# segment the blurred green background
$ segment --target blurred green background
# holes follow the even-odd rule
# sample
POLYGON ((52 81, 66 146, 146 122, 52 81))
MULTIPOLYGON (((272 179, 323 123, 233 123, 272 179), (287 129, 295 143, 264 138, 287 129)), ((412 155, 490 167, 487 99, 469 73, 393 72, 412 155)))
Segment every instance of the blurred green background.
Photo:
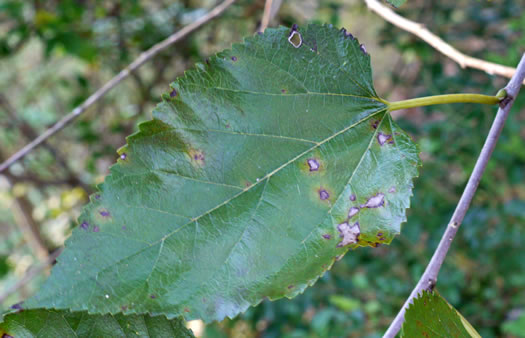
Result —
MULTIPOLYGON (((402 234, 389 246, 359 249, 349 253, 307 291, 293 300, 266 301, 237 318, 204 326, 196 321, 191 325, 205 337, 380 337, 420 276, 440 238, 471 171, 497 109, 468 103, 394 112, 395 119, 419 142, 423 164, 402 234)), ((89 195, 104 178, 126 136, 137 130, 137 123, 149 119, 151 111, 170 82, 194 64, 256 32, 264 7, 264 0, 240 0, 223 15, 160 54, 108 94, 71 125, 0 176, 0 297, 34 267, 63 245, 89 195)), ((178 1, 158 0, 45 0, 0 0, 0 157, 2 161, 71 110, 145 50, 203 14, 217 2, 209 0, 178 1)), ((522 250, 525 239, 525 96, 523 92, 514 106, 499 143, 458 236, 440 274, 437 289, 484 337, 525 336, 525 261, 522 250)), ((371 55, 377 92, 386 99, 399 100, 421 96, 461 92, 493 94, 508 81, 477 70, 463 69, 415 37, 391 25, 367 9, 362 0, 285 0, 270 26, 320 22, 345 27, 362 41, 371 55)), ((440 1, 410 0, 397 12, 420 23, 468 55, 515 67, 525 48, 525 14, 519 1, 446 0, 440 1)), ((31 295, 47 276, 44 270, 23 287, 1 299, 0 311, 31 295)))

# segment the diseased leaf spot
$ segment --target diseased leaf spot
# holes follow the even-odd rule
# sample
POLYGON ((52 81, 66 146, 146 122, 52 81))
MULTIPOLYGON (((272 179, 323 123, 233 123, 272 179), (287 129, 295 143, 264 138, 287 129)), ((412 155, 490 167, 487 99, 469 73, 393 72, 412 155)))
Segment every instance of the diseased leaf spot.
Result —
POLYGON ((83 221, 80 226, 82 229, 87 230, 89 227, 89 223, 87 221, 83 221))
POLYGON ((337 228, 340 233, 340 237, 343 239, 337 245, 337 247, 343 247, 350 244, 354 244, 358 242, 358 238, 360 234, 360 227, 359 222, 357 222, 350 226, 347 222, 338 225, 337 228))
POLYGON ((315 159, 311 158, 313 159, 308 159, 307 161, 309 168, 310 172, 314 171, 318 171, 320 166, 319 162, 315 159))
POLYGON ((302 37, 302 36, 297 30, 298 27, 297 24, 294 24, 291 29, 289 34, 288 41, 296 48, 302 47, 301 46, 303 42, 302 37))
POLYGON ((323 234, 322 236, 323 238, 328 240, 331 239, 331 235, 329 234, 323 234))
POLYGON ((231 59, 234 63, 235 62, 238 60, 236 56, 232 56, 231 59))
POLYGON ((326 200, 330 197, 329 192, 324 189, 320 189, 319 192, 319 198, 322 200, 326 200))
POLYGON ((281 93, 285 94, 287 91, 286 89, 281 89, 281 93))
POLYGON ((18 302, 20 303, 17 303, 11 306, 10 308, 14 310, 22 310, 22 306, 23 302, 18 302))
POLYGON ((360 47, 361 52, 366 55, 367 55, 367 52, 365 47, 364 44, 360 44, 359 49, 360 47))
POLYGON ((189 155, 191 159, 191 160, 194 164, 195 165, 199 167, 203 167, 205 164, 205 155, 201 150, 191 149, 190 148, 189 155))
POLYGON ((190 311, 190 309, 186 307, 185 309, 184 307, 184 312, 185 312, 189 313, 190 311))
POLYGON ((109 217, 110 216, 110 212, 106 210, 102 210, 99 212, 101 216, 105 217, 109 217))
POLYGON ((396 192, 396 188, 397 187, 393 186, 387 191, 390 193, 395 193, 396 192))
POLYGON ((294 285, 290 285, 289 284, 288 289, 290 289, 294 288, 294 285))
POLYGON ((126 311, 128 308, 128 306, 124 305, 122 307, 121 305, 121 310, 124 311, 126 311))
POLYGON ((384 197, 385 195, 383 193, 379 193, 369 199, 364 205, 361 205, 361 208, 376 208, 380 207, 384 205, 384 197))
POLYGON ((177 93, 176 89, 172 89, 171 93, 170 91, 170 96, 171 98, 176 97, 178 93, 177 93))
POLYGON ((355 201, 356 199, 356 195, 355 194, 351 194, 349 198, 351 201, 355 201))
POLYGON ((340 30, 343 34, 345 38, 349 38, 353 40, 354 40, 354 36, 351 33, 347 32, 348 31, 344 28, 340 28, 342 29, 340 30))
POLYGON ((383 236, 383 233, 381 232, 380 231, 377 235, 377 237, 379 237, 383 236))
POLYGON ((360 208, 358 207, 353 207, 351 208, 350 209, 348 214, 348 218, 352 218, 354 216, 360 211, 360 208))
POLYGON ((380 132, 377 136, 378 143, 382 146, 389 140, 392 138, 392 135, 385 134, 380 132))
POLYGON ((151 299, 156 299, 156 295, 152 294, 150 296, 151 299))
POLYGON ((14 336, 12 336, 6 333, 5 332, 2 336, 2 338, 14 338, 14 336))
POLYGON ((93 231, 94 232, 99 232, 100 230, 99 226, 94 226, 93 231))
POLYGON ((122 153, 120 156, 121 161, 122 160, 126 160, 127 156, 127 154, 126 153, 122 153))
POLYGON ((101 196, 98 194, 96 196, 95 194, 95 199, 98 199, 96 200, 100 199, 101 196))
POLYGON ((378 126, 380 122, 380 120, 373 120, 371 125, 373 129, 377 129, 378 126))

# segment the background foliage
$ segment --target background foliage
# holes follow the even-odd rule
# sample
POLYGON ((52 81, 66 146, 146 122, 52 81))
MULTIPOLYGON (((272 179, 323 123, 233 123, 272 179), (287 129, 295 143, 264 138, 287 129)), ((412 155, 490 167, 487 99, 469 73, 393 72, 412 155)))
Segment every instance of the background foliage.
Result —
MULTIPOLYGON (((402 234, 388 247, 362 248, 346 256, 313 287, 291 301, 265 302, 236 319, 206 326, 203 335, 211 337, 232 336, 263 337, 292 336, 380 336, 392 319, 424 269, 453 210, 478 154, 495 112, 494 108, 477 105, 458 104, 395 112, 396 119, 421 146, 423 164, 402 234)), ((0 159, 4 159, 79 103, 143 51, 203 13, 216 2, 208 0, 192 1, 98 1, 86 2, 71 0, 30 1, 0 0, 0 159)), ((82 117, 0 177, 0 237, 0 273, 0 293, 21 278, 30 266, 42 259, 27 244, 19 227, 21 223, 33 223, 49 252, 60 247, 72 228, 88 195, 107 173, 109 167, 116 159, 116 149, 125 143, 124 137, 136 130, 137 122, 149 119, 151 110, 173 79, 195 63, 253 33, 261 17, 264 1, 241 0, 221 17, 160 55, 115 89, 82 117)), ((520 247, 525 240, 525 151, 525 100, 522 95, 516 103, 470 210, 441 272, 438 288, 442 296, 467 318, 483 337, 522 334, 525 330, 525 263, 521 258, 520 247)), ((372 57, 376 89, 379 95, 391 100, 456 92, 494 93, 508 81, 478 71, 463 69, 416 38, 393 27, 368 11, 362 1, 289 0, 284 2, 274 24, 325 22, 345 27, 365 44, 372 57)), ((399 9, 400 14, 419 22, 467 54, 515 67, 524 47, 525 16, 515 1, 490 2, 465 0, 433 2, 413 0, 399 9)), ((2 309, 25 298, 35 290, 46 277, 42 275, 1 303, 2 309)))

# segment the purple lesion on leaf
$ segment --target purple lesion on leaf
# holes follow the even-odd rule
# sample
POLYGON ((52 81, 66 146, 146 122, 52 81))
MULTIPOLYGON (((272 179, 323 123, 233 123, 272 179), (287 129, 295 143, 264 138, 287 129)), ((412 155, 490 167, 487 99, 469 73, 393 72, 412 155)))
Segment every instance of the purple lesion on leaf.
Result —
POLYGON ((99 226, 94 226, 93 231, 94 232, 99 232, 100 230, 99 226))
POLYGON ((128 306, 124 305, 122 305, 121 308, 122 311, 126 311, 128 308, 128 306))
POLYGON ((376 208, 380 207, 384 205, 384 199, 385 195, 383 193, 379 193, 368 199, 368 200, 366 203, 360 206, 362 208, 376 208))
POLYGON ((390 193, 395 193, 396 192, 396 188, 397 187, 393 186, 387 191, 390 193))
POLYGON ((318 171, 320 167, 319 161, 318 160, 314 158, 311 158, 307 160, 307 163, 309 167, 309 170, 310 172, 314 171, 318 171))
POLYGON ((352 201, 355 201, 356 199, 356 195, 355 194, 351 194, 349 198, 351 202, 352 201))
POLYGON ((295 48, 297 48, 301 47, 302 43, 303 43, 302 36, 298 31, 298 27, 297 24, 294 24, 291 29, 289 33, 288 40, 291 45, 295 48))
POLYGON ((235 56, 232 56, 231 59, 234 63, 235 62, 239 59, 235 56))
POLYGON ((340 28, 342 29, 340 30, 343 34, 345 38, 349 38, 353 40, 354 40, 354 36, 351 33, 347 32, 348 31, 344 28, 340 28))
POLYGON ((110 212, 106 210, 102 210, 98 212, 100 213, 99 214, 104 217, 110 217, 110 212))
POLYGON ((96 194, 95 197, 95 199, 98 199, 96 200, 100 199, 101 196, 98 194, 96 194))
POLYGON ((356 215, 360 210, 360 208, 358 207, 351 207, 348 213, 348 217, 349 219, 356 215))
POLYGON ((2 338, 14 338, 14 336, 12 336, 7 333, 3 333, 2 336, 2 338))
POLYGON ((367 55, 367 52, 365 47, 364 44, 360 44, 359 49, 360 47, 361 52, 366 55, 367 55))
POLYGON ((203 151, 196 149, 190 149, 189 154, 189 155, 191 159, 194 164, 200 167, 203 167, 205 164, 205 155, 203 151))
POLYGON ((171 92, 170 93, 170 97, 173 98, 177 96, 178 95, 178 91, 177 93, 176 89, 173 88, 171 92))
POLYGON ((285 94, 286 92, 287 94, 287 90, 285 89, 281 89, 281 93, 285 94))
POLYGON ((87 230, 89 227, 89 223, 87 221, 83 221, 80 226, 82 229, 87 230))
POLYGON ((373 120, 371 124, 371 126, 373 129, 377 129, 378 126, 380 122, 380 120, 373 120))
POLYGON ((388 134, 385 134, 380 132, 377 136, 378 143, 382 146, 388 141, 392 139, 392 135, 388 134))
POLYGON ((318 192, 319 192, 319 198, 322 200, 327 200, 330 196, 329 192, 325 189, 321 188, 318 192))
POLYGON ((150 296, 151 299, 156 299, 157 298, 156 295, 152 294, 150 296))
POLYGON ((355 222, 352 226, 347 221, 338 225, 337 229, 340 233, 340 237, 342 240, 337 245, 338 248, 343 247, 350 244, 354 244, 358 242, 360 233, 360 226, 359 222, 355 222))
POLYGON ((329 234, 323 234, 322 236, 323 238, 328 240, 331 239, 331 235, 329 234))
POLYGON ((122 153, 120 156, 121 161, 122 160, 126 160, 127 156, 127 154, 126 153, 122 153))
POLYGON ((290 285, 286 288, 290 289, 294 288, 294 285, 290 285))
POLYGON ((15 304, 10 307, 11 309, 16 310, 23 310, 22 306, 23 302, 19 302, 15 304))

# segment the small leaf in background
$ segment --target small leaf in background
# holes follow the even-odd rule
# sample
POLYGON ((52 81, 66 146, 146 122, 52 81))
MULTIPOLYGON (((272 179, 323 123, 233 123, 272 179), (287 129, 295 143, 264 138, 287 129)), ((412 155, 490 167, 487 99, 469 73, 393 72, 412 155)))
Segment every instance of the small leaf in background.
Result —
POLYGON ((513 335, 517 337, 525 337, 525 311, 521 310, 521 314, 518 315, 517 318, 512 319, 507 321, 503 323, 502 327, 502 331, 506 334, 509 335, 513 335))
POLYGON ((184 326, 184 321, 180 319, 169 320, 162 316, 152 317, 148 315, 130 315, 126 316, 121 314, 111 315, 94 315, 83 312, 76 312, 49 310, 37 309, 33 310, 24 310, 20 312, 6 315, 0 323, 0 337, 23 337, 27 338, 38 337, 103 337, 107 338, 118 337, 176 337, 185 338, 194 337, 191 331, 184 326))
POLYGON ((401 337, 458 337, 473 338, 481 337, 462 315, 456 310, 443 298, 435 291, 431 292, 423 291, 408 308, 405 314, 405 320, 402 329, 401 337))
POLYGON ((265 299, 292 298, 305 290, 350 249, 390 243, 404 221, 419 160, 417 146, 392 120, 384 100, 380 99, 373 88, 370 59, 365 47, 347 31, 328 26, 311 25, 306 27, 270 29, 210 58, 174 82, 170 91, 154 111, 154 119, 140 125, 138 133, 127 138, 128 144, 119 150, 119 160, 79 219, 80 226, 74 230, 49 279, 37 295, 26 303, 27 307, 68 309, 98 313, 150 313, 190 319, 200 318, 207 322, 234 316, 265 299))

